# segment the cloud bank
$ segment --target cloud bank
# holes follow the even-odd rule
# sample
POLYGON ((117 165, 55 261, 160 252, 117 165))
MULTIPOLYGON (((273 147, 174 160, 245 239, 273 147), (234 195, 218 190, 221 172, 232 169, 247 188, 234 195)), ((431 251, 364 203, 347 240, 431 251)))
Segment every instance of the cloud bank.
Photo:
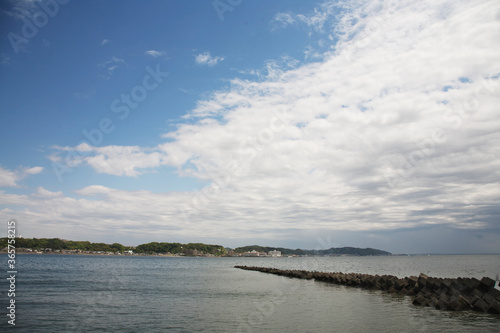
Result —
MULTIPOLYGON (((185 117, 192 120, 163 135, 166 140, 153 147, 125 146, 90 147, 80 146, 71 148, 89 152, 80 159, 99 173, 135 177, 165 165, 177 168, 178 175, 203 180, 207 185, 198 191, 173 193, 131 192, 94 185, 82 189, 73 197, 52 194, 43 189, 29 196, 2 194, 2 202, 28 208, 14 213, 28 221, 34 230, 62 228, 68 233, 77 228, 124 234, 138 227, 146 234, 161 237, 209 237, 216 239, 298 240, 304 237, 330 232, 386 233, 415 230, 466 230, 473 237, 499 233, 500 171, 500 119, 497 114, 500 103, 500 4, 496 1, 369 1, 354 5, 349 2, 326 2, 309 15, 289 13, 275 15, 281 30, 293 24, 302 24, 332 44, 319 61, 290 68, 274 68, 273 73, 257 82, 234 78, 228 87, 199 102, 185 117)), ((207 52, 196 56, 196 64, 212 66, 223 60, 207 52)), ((485 240, 482 251, 500 251, 498 242, 485 240)))

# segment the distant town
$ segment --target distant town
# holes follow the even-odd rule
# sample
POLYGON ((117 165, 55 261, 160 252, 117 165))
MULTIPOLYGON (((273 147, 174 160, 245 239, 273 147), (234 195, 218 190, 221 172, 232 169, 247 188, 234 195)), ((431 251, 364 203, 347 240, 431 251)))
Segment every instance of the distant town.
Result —
MULTIPOLYGON (((216 255, 209 253, 205 253, 202 251, 192 250, 174 254, 169 252, 165 253, 135 253, 134 250, 116 251, 117 252, 109 251, 97 251, 75 250, 66 250, 47 248, 38 249, 24 248, 18 248, 16 252, 18 253, 45 254, 70 254, 93 255, 119 255, 130 256, 135 255, 139 256, 152 255, 157 256, 184 257, 188 256, 195 257, 215 257, 216 255)), ((237 253, 232 250, 220 256, 233 257, 282 257, 281 251, 272 250, 274 251, 264 252, 259 252, 254 250, 242 253, 237 253)), ((3 248, 0 253, 7 253, 7 248, 3 248)), ((287 255, 287 257, 298 257, 298 255, 287 255)))
MULTIPOLYGON (((266 253, 267 252, 260 252, 253 250, 252 251, 248 251, 243 253, 237 253, 233 251, 228 251, 228 256, 233 256, 240 257, 238 256, 247 257, 281 257, 282 255, 281 251, 276 250, 272 250, 266 253)), ((294 256, 298 256, 296 255, 289 255, 290 257, 294 256)))
MULTIPOLYGON (((235 248, 229 248, 218 245, 212 245, 200 243, 190 243, 186 244, 162 242, 152 242, 135 246, 127 246, 117 243, 110 244, 102 243, 94 243, 87 241, 74 241, 56 238, 25 238, 19 237, 15 239, 16 253, 49 254, 94 255, 151 256, 180 257, 293 257, 316 256, 369 256, 392 255, 385 251, 369 248, 344 247, 321 250, 314 250, 290 249, 278 247, 268 247, 253 245, 235 248)), ((0 238, 0 253, 6 253, 8 249, 8 237, 0 238)))

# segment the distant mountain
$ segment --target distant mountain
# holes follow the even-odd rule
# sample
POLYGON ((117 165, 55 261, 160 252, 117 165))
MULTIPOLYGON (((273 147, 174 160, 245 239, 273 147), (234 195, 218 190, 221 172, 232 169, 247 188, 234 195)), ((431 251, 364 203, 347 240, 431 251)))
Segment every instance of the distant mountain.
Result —
POLYGON ((254 250, 260 252, 268 252, 274 250, 280 251, 284 255, 312 255, 335 256, 345 255, 358 256, 380 256, 391 255, 391 253, 386 251, 370 248, 343 247, 337 248, 332 248, 325 250, 313 250, 291 249, 276 247, 270 247, 255 245, 251 245, 249 246, 239 247, 234 250, 237 253, 241 253, 248 252, 254 250))
POLYGON ((366 248, 344 247, 339 248, 331 248, 327 250, 317 250, 311 251, 315 254, 320 255, 344 255, 365 256, 380 256, 391 255, 391 253, 386 251, 370 248, 366 248))

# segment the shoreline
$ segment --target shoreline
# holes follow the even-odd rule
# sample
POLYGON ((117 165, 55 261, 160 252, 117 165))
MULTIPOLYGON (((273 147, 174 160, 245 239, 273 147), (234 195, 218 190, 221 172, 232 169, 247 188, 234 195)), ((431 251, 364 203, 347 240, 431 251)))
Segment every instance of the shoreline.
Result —
MULTIPOLYGON (((217 257, 215 256, 199 256, 179 255, 173 254, 175 255, 163 254, 132 254, 100 253, 66 253, 48 252, 50 253, 44 252, 35 252, 24 251, 20 252, 16 252, 16 255, 22 254, 25 255, 56 255, 56 256, 60 255, 81 256, 103 256, 126 257, 170 257, 182 258, 185 257, 217 257)), ((0 254, 9 254, 5 251, 0 251, 0 254)))
MULTIPOLYGON (((94 253, 88 252, 84 253, 64 252, 46 252, 24 251, 20 251, 16 249, 16 254, 53 255, 80 255, 103 256, 112 256, 135 257, 147 256, 166 257, 214 257, 243 258, 265 259, 272 258, 347 258, 352 257, 357 258, 402 257, 422 257, 445 256, 499 256, 500 253, 483 253, 461 254, 397 254, 376 256, 342 255, 334 256, 336 255, 304 255, 282 256, 258 256, 260 257, 253 256, 223 255, 219 256, 211 255, 192 255, 170 254, 160 254, 162 253, 155 254, 135 253, 131 254, 101 253, 94 253)), ((7 250, 0 250, 0 254, 8 254, 7 250)), ((70 249, 65 251, 71 251, 70 249)))

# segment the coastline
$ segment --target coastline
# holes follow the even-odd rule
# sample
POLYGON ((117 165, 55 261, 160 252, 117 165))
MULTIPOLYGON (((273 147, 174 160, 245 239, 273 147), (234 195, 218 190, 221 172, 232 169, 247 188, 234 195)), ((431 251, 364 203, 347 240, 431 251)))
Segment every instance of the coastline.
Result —
MULTIPOLYGON (((73 252, 48 252, 26 251, 16 251, 16 255, 22 254, 35 255, 56 255, 56 256, 60 255, 83 256, 104 256, 127 257, 142 257, 146 256, 159 257, 177 257, 181 258, 186 257, 217 257, 215 256, 202 255, 196 256, 185 255, 173 254, 150 254, 138 253, 128 254, 106 253, 100 253, 88 251, 80 252, 77 253, 73 252)), ((0 254, 7 254, 7 251, 1 250, 0 254)))

